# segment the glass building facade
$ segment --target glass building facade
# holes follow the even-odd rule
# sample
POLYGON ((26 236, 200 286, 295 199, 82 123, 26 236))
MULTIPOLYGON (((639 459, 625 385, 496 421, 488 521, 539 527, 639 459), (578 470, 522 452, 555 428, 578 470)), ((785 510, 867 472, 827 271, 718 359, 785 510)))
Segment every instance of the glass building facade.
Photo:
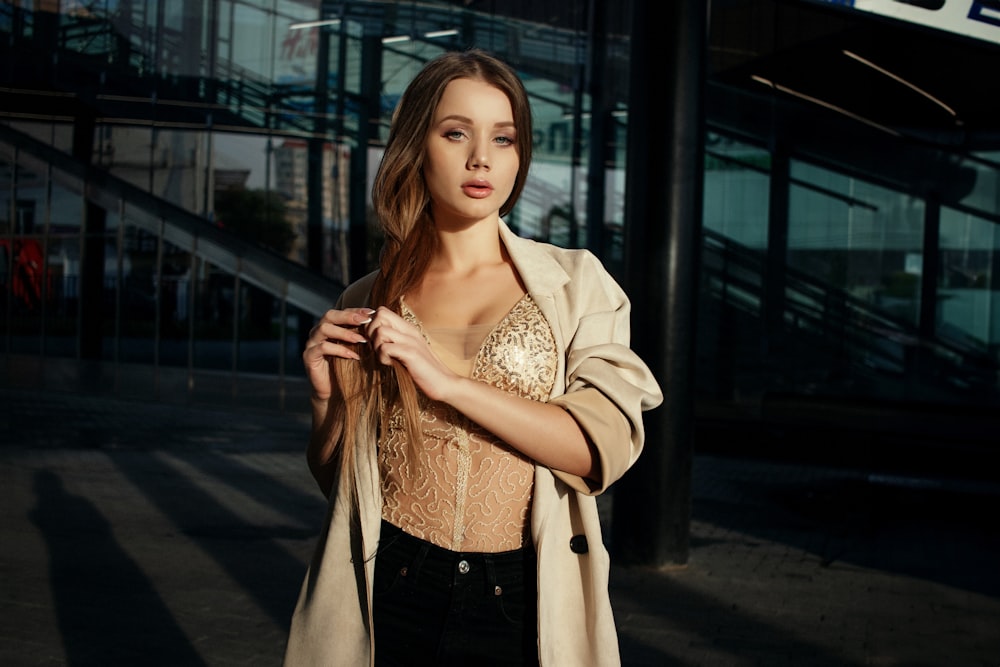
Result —
MULTIPOLYGON (((306 399, 299 355, 304 335, 345 284, 372 269, 379 243, 367 198, 395 102, 421 64, 445 50, 477 46, 499 54, 519 71, 533 100, 535 157, 527 189, 507 221, 522 235, 593 251, 622 276, 627 218, 626 135, 644 130, 629 124, 629 71, 659 65, 659 54, 630 52, 631 2, 350 2, 280 0, 0 2, 0 343, 3 382, 12 386, 63 387, 166 400, 233 400, 274 407, 296 406, 306 399)), ((782 410, 809 417, 836 403, 989 415, 1000 406, 1000 107, 984 90, 1000 62, 1000 11, 993 2, 808 1, 729 0, 711 3, 705 58, 702 206, 698 296, 695 404, 704 419, 770 419, 782 410)))

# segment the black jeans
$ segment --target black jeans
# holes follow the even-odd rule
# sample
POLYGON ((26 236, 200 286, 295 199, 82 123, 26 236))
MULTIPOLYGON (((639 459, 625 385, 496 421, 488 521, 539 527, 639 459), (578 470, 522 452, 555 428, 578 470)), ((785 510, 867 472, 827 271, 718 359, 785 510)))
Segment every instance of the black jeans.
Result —
POLYGON ((460 553, 441 548, 407 534, 390 523, 383 521, 375 568, 373 607, 375 650, 375 664, 380 667, 451 666, 537 666, 536 564, 533 547, 503 553, 460 553))

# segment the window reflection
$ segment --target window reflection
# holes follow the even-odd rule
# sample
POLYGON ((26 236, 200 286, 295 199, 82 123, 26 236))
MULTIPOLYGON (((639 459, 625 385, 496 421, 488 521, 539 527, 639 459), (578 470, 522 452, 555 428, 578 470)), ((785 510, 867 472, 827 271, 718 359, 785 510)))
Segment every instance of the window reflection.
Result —
POLYGON ((938 277, 939 317, 936 326, 937 335, 945 339, 992 355, 995 359, 1000 348, 1000 280, 997 272, 1000 267, 1000 232, 997 224, 979 217, 944 207, 941 214, 941 252, 940 273, 938 277))
POLYGON ((703 210, 703 227, 751 249, 766 250, 769 206, 768 198, 770 155, 766 150, 711 132, 706 140, 703 210))
POLYGON ((123 252, 125 259, 122 269, 120 304, 120 361, 127 363, 153 364, 156 360, 155 327, 158 301, 157 284, 157 262, 158 238, 153 234, 128 222, 127 217, 123 235, 123 252))
POLYGON ((281 339, 281 316, 280 301, 270 294, 256 286, 243 283, 241 291, 241 302, 239 326, 238 370, 242 372, 275 374, 279 371, 282 353, 280 345, 281 339))
POLYGON ((192 364, 197 368, 219 370, 229 370, 233 368, 234 350, 233 345, 235 312, 238 305, 237 296, 236 277, 206 261, 201 260, 196 263, 195 304, 195 311, 192 364))
MULTIPOLYGON (((590 247, 620 276, 625 215, 626 80, 606 80, 593 87, 586 11, 548 9, 563 16, 557 27, 446 4, 324 3, 223 0, 191 13, 195 3, 94 3, 84 39, 78 12, 61 12, 62 47, 84 55, 94 77, 72 94, 101 100, 102 115, 73 120, 59 90, 35 117, 4 116, 4 124, 67 155, 56 161, 0 145, 0 287, 3 331, 12 352, 101 359, 156 369, 191 385, 241 373, 301 375, 300 344, 318 314, 290 305, 281 277, 263 281, 254 272, 275 257, 259 254, 243 263, 244 242, 300 264, 311 263, 306 242, 309 229, 323 228, 318 272, 344 282, 360 271, 350 236, 364 227, 368 269, 376 260, 379 241, 365 206, 391 113, 403 89, 426 60, 455 45, 476 43, 510 58, 523 70, 535 117, 534 171, 509 222, 520 234, 571 247, 590 247), (87 121, 96 123, 89 166, 122 182, 88 188, 89 205, 105 207, 103 226, 86 210, 80 173, 87 121), (166 217, 176 207, 193 215, 180 222, 166 217), (323 25, 293 27, 321 17, 323 25), (83 263, 102 254, 96 269, 83 263), (224 236, 200 236, 206 227, 224 236)), ((942 402, 967 400, 967 384, 996 366, 1000 325, 998 240, 1000 153, 988 149, 960 155, 948 146, 901 177, 885 178, 878 171, 897 168, 891 155, 868 156, 859 127, 825 123, 815 110, 784 116, 783 103, 760 90, 723 109, 709 108, 703 188, 703 266, 699 319, 699 381, 720 396, 759 396, 763 391, 843 392, 853 396, 913 396, 932 388, 942 402), (934 358, 913 361, 922 349, 934 358)), ((713 9, 712 88, 725 89, 752 73, 736 65, 791 62, 783 48, 807 55, 817 34, 841 53, 847 28, 872 26, 844 15, 838 22, 809 20, 810 10, 793 3, 771 7, 792 21, 746 16, 725 4, 713 9), (793 35, 783 31, 788 24, 811 28, 793 35)), ((623 61, 602 74, 627 72, 627 26, 605 32, 607 61, 623 61)), ((0 24, 13 42, 28 37, 12 24, 0 24)), ((837 92, 841 84, 814 77, 826 92, 837 92)), ((66 57, 45 70, 61 76, 66 57)), ((907 156, 928 156, 908 145, 907 156)), ((984 382, 996 393, 997 376, 984 382)), ((869 85, 851 77, 851 88, 869 85)))
POLYGON ((51 280, 47 278, 44 238, 39 236, 19 236, 3 240, 3 260, 5 271, 4 288, 6 311, 9 315, 8 328, 11 350, 15 352, 40 353, 42 347, 44 301, 51 293, 51 280))
POLYGON ((47 355, 66 357, 76 357, 80 291, 80 239, 76 236, 57 236, 49 238, 46 249, 47 285, 48 293, 45 310, 45 350, 47 355))
POLYGON ((167 241, 163 241, 163 253, 157 281, 157 296, 160 306, 158 311, 159 331, 159 363, 165 366, 187 367, 189 355, 188 351, 190 338, 191 296, 190 292, 192 259, 188 252, 167 241))
POLYGON ((790 267, 821 280, 853 297, 880 307, 912 325, 918 323, 920 298, 920 269, 923 241, 923 205, 905 194, 891 191, 855 178, 796 162, 792 169, 793 182, 790 198, 788 263, 790 267))

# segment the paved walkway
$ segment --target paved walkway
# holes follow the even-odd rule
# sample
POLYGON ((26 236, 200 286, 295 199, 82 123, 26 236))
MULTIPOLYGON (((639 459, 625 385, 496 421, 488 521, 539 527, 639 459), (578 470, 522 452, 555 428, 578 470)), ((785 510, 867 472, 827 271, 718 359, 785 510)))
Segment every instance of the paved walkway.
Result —
MULTIPOLYGON (((305 416, 179 406, 0 388, 0 666, 279 665, 291 612, 325 509, 302 460, 307 424, 305 416)), ((700 455, 695 460, 691 557, 688 566, 661 571, 614 567, 612 588, 626 665, 688 666, 1000 666, 1000 485, 900 476, 700 455)))

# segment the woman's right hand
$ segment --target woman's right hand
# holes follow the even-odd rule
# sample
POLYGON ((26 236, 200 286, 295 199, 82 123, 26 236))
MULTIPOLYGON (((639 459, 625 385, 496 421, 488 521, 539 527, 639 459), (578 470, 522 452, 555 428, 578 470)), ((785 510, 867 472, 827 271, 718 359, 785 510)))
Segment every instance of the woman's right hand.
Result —
POLYGON ((368 308, 353 308, 344 310, 332 309, 327 311, 311 331, 303 352, 303 360, 315 399, 325 400, 329 398, 332 392, 330 372, 330 357, 338 357, 356 360, 360 358, 353 345, 366 342, 366 338, 358 332, 357 327, 369 322, 375 311, 368 308))

